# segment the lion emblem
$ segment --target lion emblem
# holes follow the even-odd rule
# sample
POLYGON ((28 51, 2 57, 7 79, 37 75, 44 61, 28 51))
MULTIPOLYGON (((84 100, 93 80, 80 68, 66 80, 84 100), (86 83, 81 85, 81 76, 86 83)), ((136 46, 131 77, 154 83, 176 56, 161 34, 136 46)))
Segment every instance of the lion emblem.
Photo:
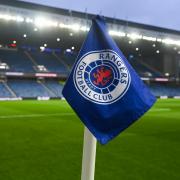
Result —
POLYGON ((93 72, 93 77, 96 79, 92 82, 96 85, 99 85, 104 86, 111 80, 112 76, 112 71, 108 69, 104 68, 106 67, 102 67, 98 69, 97 70, 94 74, 93 72))

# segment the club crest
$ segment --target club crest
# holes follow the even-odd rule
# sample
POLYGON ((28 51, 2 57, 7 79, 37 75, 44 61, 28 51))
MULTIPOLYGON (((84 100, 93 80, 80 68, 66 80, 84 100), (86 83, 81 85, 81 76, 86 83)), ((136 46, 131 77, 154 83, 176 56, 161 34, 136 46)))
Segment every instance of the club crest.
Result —
POLYGON ((95 103, 102 104, 109 104, 114 102, 123 97, 123 96, 126 92, 127 91, 130 84, 131 78, 128 70, 125 64, 122 59, 116 52, 109 50, 105 50, 103 51, 96 51, 90 52, 84 55, 78 62, 75 67, 73 77, 75 86, 79 93, 85 98, 95 103))

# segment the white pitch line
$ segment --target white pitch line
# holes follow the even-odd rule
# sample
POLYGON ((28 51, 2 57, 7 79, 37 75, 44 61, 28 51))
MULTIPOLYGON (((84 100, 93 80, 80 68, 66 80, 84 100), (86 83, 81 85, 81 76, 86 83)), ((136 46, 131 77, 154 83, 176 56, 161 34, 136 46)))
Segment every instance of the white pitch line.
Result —
POLYGON ((27 118, 36 117, 40 117, 55 116, 70 116, 75 114, 73 113, 56 113, 52 114, 31 114, 27 115, 29 114, 25 115, 8 115, 0 116, 0 119, 17 118, 27 118))
POLYGON ((169 108, 156 108, 158 109, 153 109, 149 111, 155 112, 162 111, 171 111, 171 109, 169 108))

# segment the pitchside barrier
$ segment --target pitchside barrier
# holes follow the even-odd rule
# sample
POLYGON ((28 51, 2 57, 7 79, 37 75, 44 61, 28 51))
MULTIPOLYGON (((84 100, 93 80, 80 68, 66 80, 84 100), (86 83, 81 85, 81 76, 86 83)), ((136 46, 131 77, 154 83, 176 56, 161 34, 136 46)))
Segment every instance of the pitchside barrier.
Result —
MULTIPOLYGON (((18 97, 16 98, 0 98, 0 101, 14 101, 29 100, 40 100, 44 101, 51 100, 65 100, 65 98, 61 97, 63 98, 57 97, 18 97)), ((180 96, 156 96, 157 98, 162 99, 168 99, 170 98, 173 99, 171 98, 176 99, 180 99, 180 96)))
POLYGON ((66 100, 62 97, 63 98, 57 97, 24 97, 10 98, 6 97, 8 98, 4 97, 6 98, 0 98, 0 101, 14 101, 29 100, 66 100))

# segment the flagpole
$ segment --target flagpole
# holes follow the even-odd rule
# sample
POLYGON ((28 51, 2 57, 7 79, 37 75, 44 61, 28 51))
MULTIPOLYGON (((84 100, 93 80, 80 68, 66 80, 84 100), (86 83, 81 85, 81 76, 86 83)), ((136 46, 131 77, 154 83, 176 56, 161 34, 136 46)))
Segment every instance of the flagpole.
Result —
POLYGON ((96 147, 97 141, 96 139, 86 127, 85 126, 84 133, 84 141, 83 150, 82 165, 81 180, 94 180, 95 168, 96 152, 96 147))

